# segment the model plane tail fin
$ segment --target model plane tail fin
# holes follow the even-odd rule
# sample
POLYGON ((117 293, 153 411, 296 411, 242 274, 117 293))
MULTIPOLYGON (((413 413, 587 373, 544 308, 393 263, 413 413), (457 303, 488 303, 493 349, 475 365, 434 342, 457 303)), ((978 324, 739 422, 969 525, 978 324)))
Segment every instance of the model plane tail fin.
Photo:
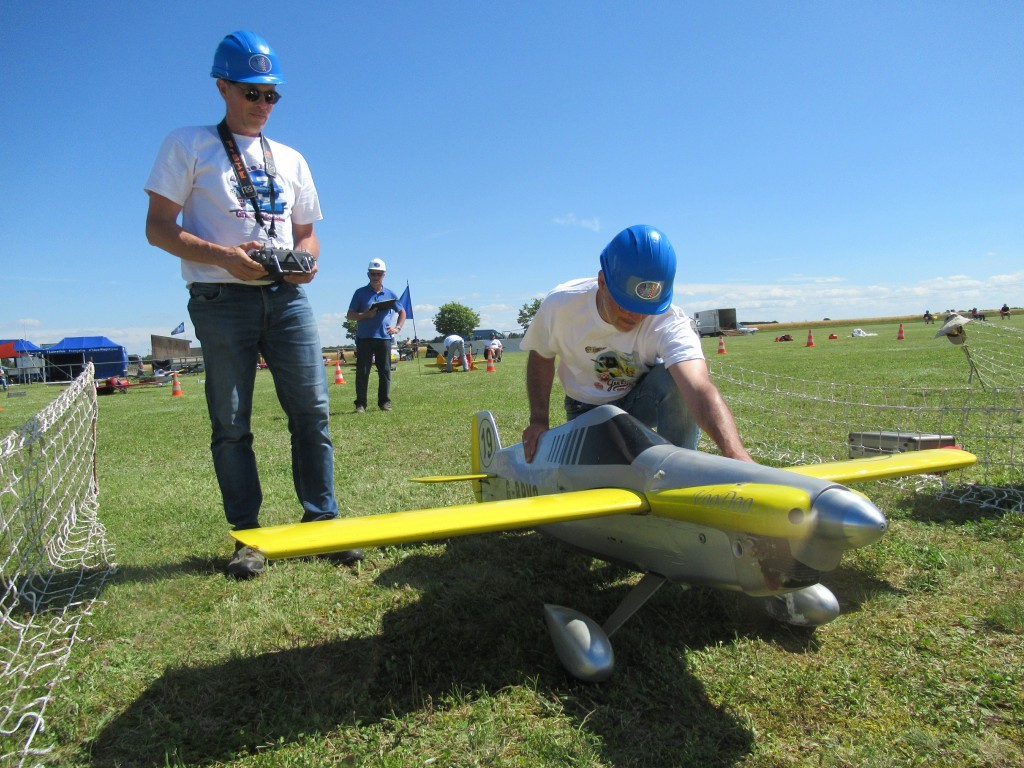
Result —
MULTIPOLYGON (((474 433, 471 446, 471 466, 473 474, 488 474, 493 457, 502 447, 495 420, 492 413, 488 411, 478 411, 473 418, 473 425, 474 433)), ((483 501, 481 485, 479 480, 473 480, 473 487, 474 493, 478 502, 483 501)))

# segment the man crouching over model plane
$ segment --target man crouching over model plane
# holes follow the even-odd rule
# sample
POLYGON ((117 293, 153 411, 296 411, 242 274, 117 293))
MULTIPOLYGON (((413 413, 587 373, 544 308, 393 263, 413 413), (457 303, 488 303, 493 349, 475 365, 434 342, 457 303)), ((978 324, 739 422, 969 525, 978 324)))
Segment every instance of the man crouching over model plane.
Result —
POLYGON ((702 428, 728 458, 752 461, 740 439, 733 415, 709 376, 699 338, 686 315, 671 303, 676 269, 675 251, 666 236, 654 227, 637 225, 620 232, 601 253, 598 277, 573 280, 555 287, 543 300, 520 346, 528 352, 527 385, 531 422, 522 434, 526 461, 533 461, 541 435, 549 429, 549 406, 557 356, 559 378, 564 388, 567 421, 599 405, 615 404, 677 446, 695 450, 702 428))

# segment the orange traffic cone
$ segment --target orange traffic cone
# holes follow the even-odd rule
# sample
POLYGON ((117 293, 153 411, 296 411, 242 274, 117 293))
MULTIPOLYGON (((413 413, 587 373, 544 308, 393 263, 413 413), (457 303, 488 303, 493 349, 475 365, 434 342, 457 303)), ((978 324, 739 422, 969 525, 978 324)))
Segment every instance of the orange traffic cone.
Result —
POLYGON ((178 377, 175 372, 172 376, 172 397, 183 397, 183 393, 178 377))
POLYGON ((905 340, 904 326, 900 322, 897 338, 897 340, 905 340))
POLYGON ((491 373, 497 372, 496 371, 495 365, 491 355, 487 355, 487 361, 486 372, 491 373))
POLYGON ((811 329, 809 328, 807 341, 805 347, 814 347, 815 345, 811 329))
POLYGON ((720 337, 719 342, 717 353, 721 355, 727 354, 724 339, 724 337, 720 337))
POLYGON ((474 370, 471 347, 466 355, 466 362, 468 362, 468 367, 465 368, 466 371, 474 370))
POLYGON ((335 378, 334 382, 336 385, 341 384, 346 384, 342 371, 341 367, 340 362, 336 362, 336 367, 335 378))

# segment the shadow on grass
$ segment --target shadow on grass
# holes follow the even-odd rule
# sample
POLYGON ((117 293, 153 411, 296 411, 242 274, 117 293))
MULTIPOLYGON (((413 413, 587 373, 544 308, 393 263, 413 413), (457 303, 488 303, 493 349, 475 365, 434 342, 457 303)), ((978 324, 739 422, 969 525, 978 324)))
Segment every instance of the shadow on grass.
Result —
POLYGON ((186 575, 220 575, 226 578, 226 567, 228 560, 227 556, 223 555, 215 557, 209 557, 189 556, 179 562, 167 562, 159 564, 142 566, 132 565, 118 565, 110 584, 115 584, 124 582, 145 583, 151 583, 186 575))
POLYGON ((1000 489, 988 489, 990 495, 985 497, 984 490, 971 489, 978 496, 972 496, 970 501, 962 502, 955 498, 939 498, 926 494, 916 494, 905 497, 904 504, 911 510, 909 517, 916 522, 943 523, 957 525, 986 520, 998 520, 1013 512, 1018 499, 1024 496, 1024 489, 1019 486, 1011 486, 1000 489))
MULTIPOLYGON (((414 719, 424 728, 442 728, 429 720, 458 691, 464 699, 498 695, 509 686, 535 687, 546 700, 560 702, 576 729, 593 735, 604 760, 615 766, 734 765, 752 750, 754 736, 729 710, 710 702, 702 683, 687 670, 687 653, 749 636, 765 638, 796 654, 816 651, 813 634, 779 626, 741 597, 706 589, 664 588, 613 637, 618 668, 609 682, 588 686, 568 677, 555 657, 542 617, 542 602, 571 606, 601 621, 609 615, 636 580, 626 571, 577 554, 538 534, 506 534, 449 541, 443 554, 412 554, 378 574, 377 583, 383 586, 411 585, 422 591, 419 601, 386 613, 380 634, 238 658, 209 667, 168 669, 130 707, 109 722, 90 746, 94 767, 164 766, 168 760, 200 765, 225 761, 312 736, 328 736, 336 743, 378 738, 371 734, 346 736, 379 724, 414 719)), ((209 561, 185 564, 188 570, 210 570, 209 561)))

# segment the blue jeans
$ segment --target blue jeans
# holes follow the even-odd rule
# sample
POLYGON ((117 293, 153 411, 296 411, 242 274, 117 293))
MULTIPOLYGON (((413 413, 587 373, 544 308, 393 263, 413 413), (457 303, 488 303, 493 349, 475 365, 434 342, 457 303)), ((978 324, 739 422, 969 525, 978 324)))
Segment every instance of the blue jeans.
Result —
MULTIPOLYGON (((630 414, 674 445, 695 450, 700 436, 700 429, 687 407, 678 386, 664 365, 658 364, 642 377, 627 395, 611 403, 630 414)), ((578 401, 567 396, 564 401, 567 421, 598 406, 578 401)))
POLYGON ((357 338, 356 343, 356 396, 355 405, 366 407, 369 378, 371 369, 375 364, 378 375, 378 384, 377 403, 379 408, 390 402, 391 362, 391 340, 379 338, 357 338))
POLYGON ((262 500, 251 430, 252 402, 258 356, 262 354, 273 377, 278 399, 289 421, 293 485, 303 510, 303 521, 333 518, 338 514, 333 475, 333 447, 328 428, 329 414, 328 391, 316 320, 302 288, 286 282, 268 286, 210 283, 192 283, 188 309, 203 351, 206 378, 205 391, 212 428, 211 451, 228 523, 236 530, 258 527, 258 515, 262 500))

